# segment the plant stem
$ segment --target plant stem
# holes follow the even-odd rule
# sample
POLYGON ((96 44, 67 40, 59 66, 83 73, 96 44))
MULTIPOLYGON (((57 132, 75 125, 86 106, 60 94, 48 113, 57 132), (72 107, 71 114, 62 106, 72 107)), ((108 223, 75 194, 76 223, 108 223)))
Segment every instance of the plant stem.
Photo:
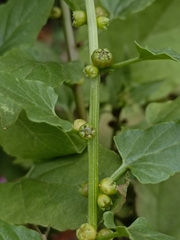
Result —
POLYGON ((125 61, 120 62, 113 64, 109 67, 103 70, 103 72, 107 72, 111 71, 115 69, 121 68, 128 65, 135 63, 140 62, 143 60, 138 57, 135 58, 129 59, 125 61))
POLYGON ((123 164, 109 177, 113 179, 113 181, 115 181, 128 170, 126 165, 123 164))
MULTIPOLYGON (((62 9, 63 15, 63 19, 64 25, 65 35, 67 46, 68 59, 71 61, 77 60, 78 58, 78 53, 74 37, 72 25, 70 11, 68 5, 62 0, 60 0, 60 4, 62 9)), ((74 84, 72 87, 73 92, 74 94, 77 110, 77 118, 80 118, 86 120, 87 118, 84 102, 84 99, 81 86, 78 84, 74 84)))
MULTIPOLYGON (((88 219, 89 223, 95 227, 97 230, 97 207, 98 185, 98 166, 99 150, 98 141, 99 119, 99 92, 100 76, 98 75, 95 79, 91 79, 90 88, 90 101, 89 118, 89 122, 96 130, 96 135, 93 139, 88 142, 88 155, 89 167, 88 196, 88 219)), ((98 48, 98 36, 96 20, 95 9, 94 4, 94 0, 85 0, 87 15, 88 28, 89 42, 89 54, 90 64, 91 62, 91 56, 93 51, 98 48)))

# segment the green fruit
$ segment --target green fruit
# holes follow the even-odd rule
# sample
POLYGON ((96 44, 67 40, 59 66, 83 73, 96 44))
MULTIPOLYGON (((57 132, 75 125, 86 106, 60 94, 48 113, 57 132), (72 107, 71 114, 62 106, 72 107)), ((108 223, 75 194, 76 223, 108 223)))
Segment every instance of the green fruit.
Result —
POLYGON ((101 69, 106 68, 111 66, 113 61, 113 57, 110 51, 106 48, 102 49, 97 49, 93 52, 91 57, 93 64, 97 67, 101 69))
MULTIPOLYGON (((113 231, 107 228, 105 228, 101 229, 97 234, 97 237, 101 237, 105 235, 113 233, 113 231)), ((110 240, 112 240, 111 238, 110 240)))
POLYGON ((95 239, 97 234, 96 230, 93 226, 88 223, 84 223, 86 224, 82 224, 78 230, 77 228, 76 235, 79 240, 93 240, 95 239))
POLYGON ((97 25, 99 29, 107 30, 107 28, 109 25, 109 18, 105 17, 98 17, 97 20, 97 25))
POLYGON ((85 12, 80 10, 77 10, 73 12, 73 23, 72 23, 74 27, 79 27, 87 23, 87 17, 85 12))
POLYGON ((96 134, 95 130, 92 125, 86 123, 82 125, 79 129, 79 135, 84 139, 89 140, 94 138, 95 136, 95 132, 96 134))
POLYGON ((100 209, 104 210, 108 210, 112 207, 110 206, 113 205, 111 198, 107 195, 105 194, 99 194, 97 202, 100 209))
POLYGON ((80 189, 78 191, 81 195, 87 198, 88 196, 88 183, 86 182, 82 184, 80 189))
POLYGON ((88 65, 84 68, 83 72, 85 73, 86 77, 91 78, 95 78, 98 74, 99 70, 96 66, 92 65, 88 65))
POLYGON ((99 7, 99 6, 95 8, 96 17, 108 17, 108 12, 107 14, 106 10, 101 7, 99 7))
POLYGON ((55 6, 55 8, 54 6, 50 13, 50 18, 55 19, 59 18, 61 16, 62 12, 60 8, 55 6))
POLYGON ((86 121, 82 119, 77 119, 74 121, 73 128, 78 131, 79 131, 79 129, 82 125, 86 123, 86 121))
POLYGON ((113 179, 109 178, 105 178, 101 180, 99 184, 100 191, 105 194, 109 195, 113 195, 117 193, 117 186, 115 182, 114 183, 113 179))

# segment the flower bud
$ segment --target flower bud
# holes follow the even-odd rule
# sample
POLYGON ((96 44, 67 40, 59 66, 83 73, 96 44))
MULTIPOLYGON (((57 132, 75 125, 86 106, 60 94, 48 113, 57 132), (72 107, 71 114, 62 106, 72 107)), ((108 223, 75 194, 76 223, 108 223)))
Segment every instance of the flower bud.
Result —
POLYGON ((56 6, 54 7, 53 7, 50 13, 50 18, 55 19, 59 18, 61 16, 62 12, 60 8, 56 6))
POLYGON ((88 183, 86 182, 82 184, 78 191, 81 195, 87 198, 88 196, 88 183))
POLYGON ((97 49, 93 52, 91 57, 93 64, 97 67, 101 69, 106 68, 111 66, 113 61, 113 57, 110 51, 106 48, 102 49, 97 49))
MULTIPOLYGON (((101 229, 97 234, 97 237, 101 237, 105 235, 113 233, 113 231, 107 228, 105 228, 101 229)), ((111 238, 110 240, 112 240, 111 238)))
POLYGON ((86 121, 82 119, 77 119, 74 121, 73 128, 78 131, 79 131, 79 129, 82 125, 86 123, 86 121))
POLYGON ((98 202, 98 205, 100 209, 105 210, 109 210, 111 206, 112 205, 113 205, 111 198, 109 196, 105 194, 99 194, 97 202, 98 202))
POLYGON ((89 124, 86 123, 82 125, 79 129, 79 135, 84 139, 89 140, 95 137, 95 129, 89 124))
POLYGON ((96 230, 93 226, 88 223, 84 223, 86 224, 82 224, 78 230, 77 228, 76 235, 79 240, 93 240, 95 239, 97 234, 96 230))
POLYGON ((101 180, 99 184, 100 191, 105 194, 109 195, 113 195, 117 193, 117 186, 115 182, 114 182, 112 178, 105 178, 101 180))
POLYGON ((98 74, 99 70, 96 66, 92 65, 88 65, 84 68, 83 72, 85 73, 86 77, 91 78, 95 78, 98 74))
POLYGON ((108 14, 104 8, 98 6, 98 7, 95 8, 96 17, 108 17, 108 14))
POLYGON ((98 17, 97 20, 97 25, 99 29, 107 30, 107 28, 109 25, 109 18, 105 17, 98 17))
POLYGON ((87 17, 85 12, 80 10, 77 10, 73 12, 73 23, 72 23, 74 27, 79 27, 87 23, 87 17))

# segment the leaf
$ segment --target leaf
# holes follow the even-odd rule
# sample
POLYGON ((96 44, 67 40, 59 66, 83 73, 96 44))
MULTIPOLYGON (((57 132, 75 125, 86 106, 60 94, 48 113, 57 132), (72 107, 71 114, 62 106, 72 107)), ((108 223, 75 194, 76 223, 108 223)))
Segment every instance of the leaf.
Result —
POLYGON ((81 10, 85 11, 85 1, 83 0, 64 0, 71 9, 71 10, 75 11, 76 10, 81 10))
POLYGON ((148 60, 155 60, 170 59, 175 61, 179 63, 180 63, 180 54, 179 54, 170 48, 158 49, 153 49, 146 46, 147 47, 143 47, 141 46, 136 42, 135 41, 136 48, 139 54, 139 58, 141 61, 148 60))
POLYGON ((179 162, 180 154, 179 148, 180 146, 180 138, 179 134, 180 128, 180 123, 168 122, 170 123, 166 123, 153 126, 144 131, 142 130, 129 130, 119 135, 114 138, 116 145, 121 156, 123 161, 123 163, 119 170, 119 174, 123 170, 130 169, 133 175, 138 178, 141 183, 157 183, 165 180, 175 173, 180 171, 180 160, 179 162))
POLYGON ((57 87, 64 82, 74 84, 80 81, 84 77, 83 70, 84 64, 80 61, 76 61, 64 63, 52 62, 42 62, 36 48, 26 45, 21 46, 13 49, 8 52, 0 58, 0 69, 6 72, 11 73, 18 78, 24 79, 41 81, 49 86, 53 87, 57 87))
MULTIPOLYGON (((59 159, 45 163, 35 165, 31 170, 28 175, 23 178, 16 181, 3 184, 0 184, 0 215, 2 219, 8 222, 19 224, 31 223, 46 226, 50 226, 61 231, 68 229, 77 229, 82 223, 87 222, 87 218, 88 200, 78 193, 78 190, 82 183, 86 182, 88 177, 88 156, 86 151, 82 154, 76 155, 70 155, 67 157, 62 157, 59 159), (11 211, 9 211, 9 206, 11 206, 11 211)), ((113 152, 103 147, 100 147, 99 156, 99 167, 100 171, 99 175, 99 179, 109 176, 118 166, 120 161, 119 157, 113 152)))
POLYGON ((2 54, 13 48, 13 47, 32 42, 36 39, 38 34, 42 27, 46 22, 48 18, 50 11, 52 8, 54 2, 55 1, 51 0, 44 2, 44 0, 34 0, 30 1, 22 0, 10 0, 5 4, 0 6, 0 34, 1 38, 0 43, 0 54, 2 54))
POLYGON ((67 121, 58 118, 54 111, 54 108, 57 100, 57 96, 52 88, 39 81, 31 81, 19 79, 12 74, 0 71, 0 99, 4 103, 1 103, 0 108, 0 112, 2 119, 3 127, 7 127, 15 122, 19 113, 21 109, 25 109, 30 120, 37 122, 44 122, 48 123, 52 125, 62 127, 66 131, 72 130, 71 124, 67 121), (7 121, 5 120, 7 116, 7 121))
POLYGON ((133 240, 145 240, 143 239, 150 240, 176 240, 175 238, 161 233, 155 231, 149 224, 145 218, 138 218, 135 222, 128 227, 128 230, 130 235, 130 239, 133 240))
POLYGON ((156 230, 175 237, 178 239, 180 238, 180 228, 179 230, 180 212, 177 210, 180 209, 179 193, 180 189, 180 174, 178 173, 167 180, 161 183, 154 185, 143 185, 137 182, 134 182, 135 189, 136 195, 136 210, 138 215, 146 217, 148 221, 156 230))
POLYGON ((146 1, 140 0, 115 0, 111 1, 107 0, 100 0, 101 3, 103 7, 107 9, 107 10, 110 14, 111 18, 115 18, 118 17, 122 19, 129 17, 129 15, 136 13, 143 10, 152 4, 155 0, 150 0, 146 1))
POLYGON ((111 213, 113 212, 105 212, 103 216, 105 226, 108 228, 114 229, 118 233, 118 237, 119 236, 129 237, 130 240, 145 240, 143 239, 150 240, 175 240, 175 238, 158 232, 156 231, 151 227, 146 219, 142 217, 141 218, 137 218, 129 227, 119 226, 115 226, 114 221, 114 215, 111 213))
POLYGON ((12 126, 7 129, 0 128, 0 144, 4 149, 7 153, 18 158, 22 158, 25 163, 30 159, 36 161, 51 159, 56 157, 63 156, 75 153, 79 153, 83 151, 86 146, 86 142, 75 132, 71 132, 65 133, 63 130, 56 126, 52 126, 45 123, 35 123, 28 120, 26 114, 22 112, 16 122, 12 126))
POLYGON ((173 121, 180 119, 180 107, 179 109, 180 101, 180 97, 179 97, 175 99, 176 100, 165 102, 167 103, 151 103, 147 106, 146 111, 146 118, 148 122, 148 123, 153 124, 164 122, 173 121))
POLYGON ((10 240, 8 239, 17 240, 25 240, 23 239, 30 240, 42 240, 42 237, 36 231, 25 228, 27 227, 21 226, 17 226, 10 224, 8 224, 0 220, 0 239, 3 240, 10 240))

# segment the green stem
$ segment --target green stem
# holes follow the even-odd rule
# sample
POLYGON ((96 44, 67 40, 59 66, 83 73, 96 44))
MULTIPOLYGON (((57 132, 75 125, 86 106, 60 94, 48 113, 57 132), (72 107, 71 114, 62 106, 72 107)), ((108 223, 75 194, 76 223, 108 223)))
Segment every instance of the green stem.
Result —
POLYGON ((135 58, 134 58, 124 61, 113 64, 108 68, 107 68, 102 71, 107 72, 108 72, 115 69, 121 68, 128 65, 135 63, 140 62, 143 60, 138 57, 137 57, 135 58))
MULTIPOLYGON (((100 76, 99 76, 94 79, 91 79, 90 88, 90 101, 89 118, 89 122, 96 130, 96 135, 93 139, 88 142, 88 154, 89 168, 88 195, 88 219, 89 223, 95 227, 97 230, 97 207, 98 185, 98 167, 99 149, 98 142, 99 120, 99 92, 100 76)), ((93 51, 98 48, 98 36, 96 20, 95 11, 94 0, 85 0, 87 15, 88 28, 89 42, 89 54, 90 64, 91 62, 91 56, 93 51)))
POLYGON ((126 165, 123 164, 109 177, 113 179, 113 181, 115 181, 128 170, 126 165))
MULTIPOLYGON (((73 61, 78 59, 78 52, 77 50, 72 26, 71 17, 70 11, 68 5, 62 0, 60 0, 60 2, 63 14, 63 19, 64 25, 65 35, 67 46, 68 59, 71 61, 73 61)), ((85 102, 84 99, 82 89, 80 85, 78 84, 74 84, 72 87, 72 89, 74 94, 77 110, 77 118, 80 118, 86 120, 87 118, 87 116, 84 103, 85 102)))

